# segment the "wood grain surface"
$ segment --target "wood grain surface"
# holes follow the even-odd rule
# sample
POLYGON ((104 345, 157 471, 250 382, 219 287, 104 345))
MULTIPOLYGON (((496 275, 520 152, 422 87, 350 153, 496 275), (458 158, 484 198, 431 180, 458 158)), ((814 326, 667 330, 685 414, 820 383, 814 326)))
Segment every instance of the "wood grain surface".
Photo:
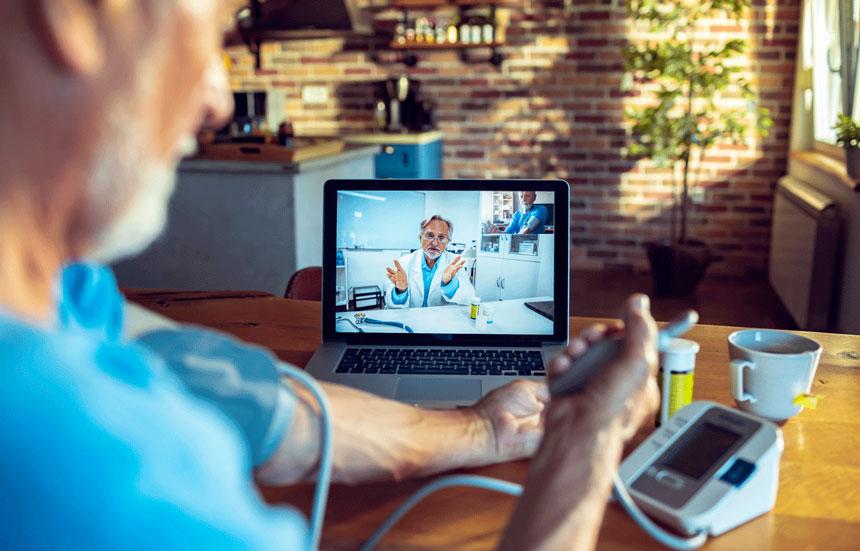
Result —
MULTIPOLYGON (((857 549, 860 545, 860 343, 858 336, 801 332, 825 346, 812 391, 824 397, 816 410, 805 410, 782 426, 785 443, 777 504, 774 511, 708 542, 706 549, 857 549)), ((320 303, 282 299, 245 293, 240 297, 187 293, 172 298, 169 293, 146 292, 129 295, 131 299, 177 321, 194 323, 222 330, 248 341, 271 348, 281 359, 304 367, 320 342, 320 303)), ((515 503, 514 498, 474 489, 448 489, 430 497, 403 519, 382 542, 380 549, 490 549, 496 544, 515 503)), ((396 483, 367 484, 353 487, 334 485, 330 496, 323 546, 328 549, 356 549, 393 509, 427 480, 413 480, 396 483)), ((686 336, 702 345, 697 360, 694 397, 733 405, 729 392, 727 335, 738 328, 725 326, 697 326, 686 336)), ((660 549, 615 505, 608 506, 598 543, 598 549, 660 549)), ((310 485, 287 488, 262 488, 263 495, 270 503, 287 503, 307 512, 312 495, 310 485)), ((469 471, 523 483, 528 462, 522 461, 469 471)), ((599 320, 591 318, 572 318, 572 334, 599 320)), ((648 434, 649 426, 630 445, 634 446, 648 434)))

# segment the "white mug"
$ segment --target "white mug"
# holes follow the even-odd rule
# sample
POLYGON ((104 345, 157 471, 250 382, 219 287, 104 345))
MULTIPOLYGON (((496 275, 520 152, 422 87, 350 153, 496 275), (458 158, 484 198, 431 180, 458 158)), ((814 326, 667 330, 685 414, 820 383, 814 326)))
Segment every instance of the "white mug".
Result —
POLYGON ((822 351, 822 346, 814 340, 787 332, 772 330, 749 329, 734 332, 729 337, 731 392, 740 409, 773 421, 783 421, 799 413, 803 407, 794 403, 796 397, 810 391, 813 380, 822 351))

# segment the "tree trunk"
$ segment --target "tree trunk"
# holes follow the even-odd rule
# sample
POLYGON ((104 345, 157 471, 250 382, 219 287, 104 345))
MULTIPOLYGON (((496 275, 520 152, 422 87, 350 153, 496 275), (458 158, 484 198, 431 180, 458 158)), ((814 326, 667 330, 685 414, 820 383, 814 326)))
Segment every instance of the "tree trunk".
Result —
POLYGON ((687 215, 689 199, 688 181, 689 175, 690 151, 690 146, 688 143, 683 160, 683 177, 682 186, 681 209, 680 234, 678 242, 682 244, 686 243, 687 239, 687 215))

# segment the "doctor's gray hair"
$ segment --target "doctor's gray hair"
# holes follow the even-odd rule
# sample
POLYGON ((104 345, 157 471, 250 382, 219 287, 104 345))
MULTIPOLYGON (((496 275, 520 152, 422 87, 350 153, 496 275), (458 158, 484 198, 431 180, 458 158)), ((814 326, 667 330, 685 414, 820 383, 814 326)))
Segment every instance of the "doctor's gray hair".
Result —
POLYGON ((448 220, 437 214, 435 214, 428 218, 424 220, 420 223, 420 227, 419 234, 423 234, 424 230, 432 221, 437 220, 443 222, 447 225, 448 229, 448 238, 450 239, 453 233, 453 224, 448 220))

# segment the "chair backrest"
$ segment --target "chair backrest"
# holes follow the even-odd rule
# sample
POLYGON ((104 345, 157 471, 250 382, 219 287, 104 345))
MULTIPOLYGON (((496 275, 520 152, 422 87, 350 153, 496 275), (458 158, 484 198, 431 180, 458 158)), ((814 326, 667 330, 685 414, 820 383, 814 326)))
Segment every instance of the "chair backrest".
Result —
POLYGON ((285 292, 285 298, 292 299, 321 301, 322 291, 322 267, 306 267, 295 272, 291 277, 287 285, 285 292))

